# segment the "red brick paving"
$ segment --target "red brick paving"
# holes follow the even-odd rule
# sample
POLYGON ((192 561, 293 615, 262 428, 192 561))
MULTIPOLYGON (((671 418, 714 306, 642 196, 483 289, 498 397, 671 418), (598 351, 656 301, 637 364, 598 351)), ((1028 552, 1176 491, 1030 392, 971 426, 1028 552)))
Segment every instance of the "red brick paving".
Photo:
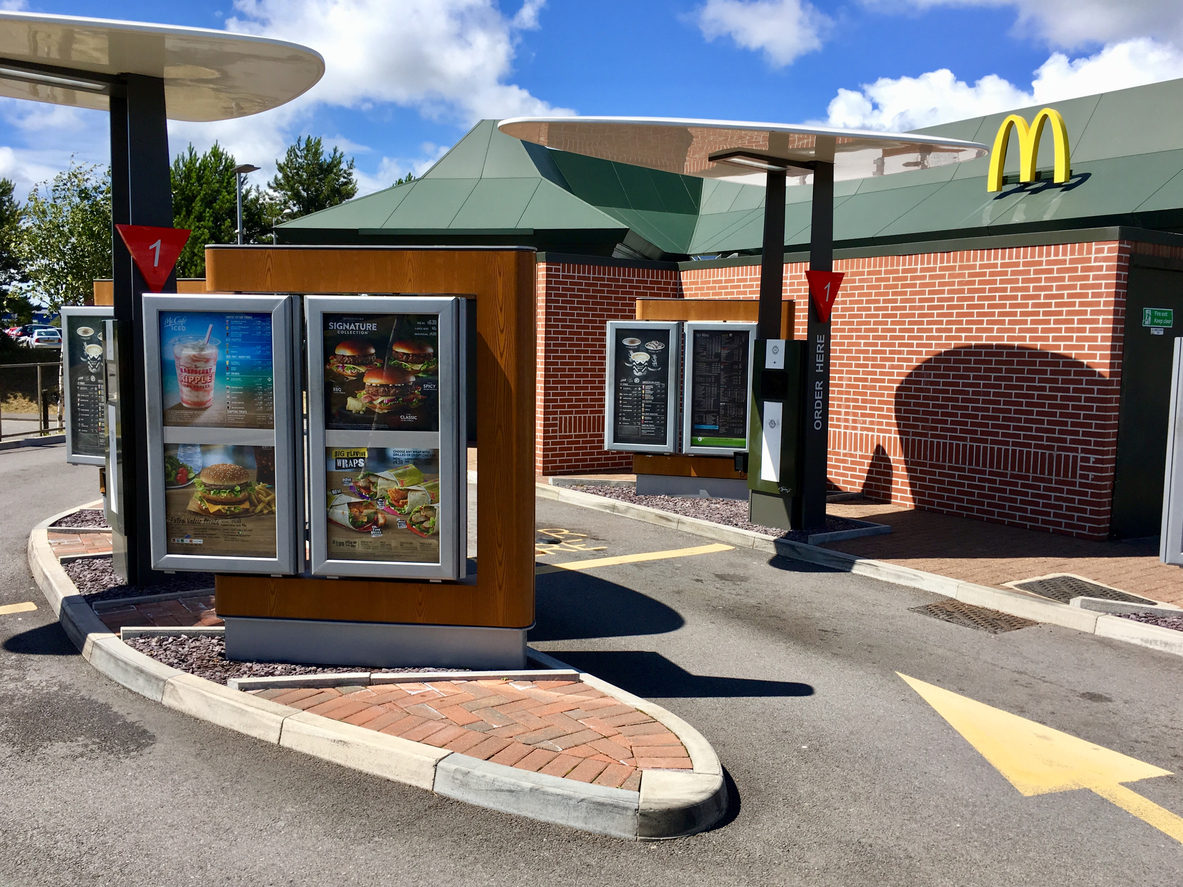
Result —
POLYGON ((642 769, 693 769, 690 757, 675 734, 654 719, 585 684, 575 681, 506 681, 492 680, 372 685, 368 687, 312 688, 252 691, 255 695, 337 720, 528 771, 545 773, 588 783, 638 790, 642 769))

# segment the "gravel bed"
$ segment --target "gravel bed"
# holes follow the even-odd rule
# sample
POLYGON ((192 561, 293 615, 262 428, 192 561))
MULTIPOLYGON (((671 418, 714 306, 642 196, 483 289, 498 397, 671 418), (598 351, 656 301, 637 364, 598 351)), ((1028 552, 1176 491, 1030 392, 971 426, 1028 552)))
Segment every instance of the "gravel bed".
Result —
POLYGON ((1183 614, 1177 615, 1169 615, 1150 613, 1126 613, 1124 614, 1115 614, 1123 618, 1145 624, 1153 625, 1176 630, 1183 631, 1183 614))
POLYGON ((168 581, 161 584, 148 586, 131 586, 120 584, 116 576, 110 556, 74 560, 63 564, 63 568, 88 603, 119 598, 131 598, 179 592, 196 591, 215 587, 213 573, 179 573, 169 577, 168 581))
POLYGON ((326 667, 320 666, 227 660, 225 656, 225 642, 222 636, 146 636, 126 639, 128 645, 163 664, 202 678, 222 684, 233 678, 334 674, 362 671, 381 673, 407 673, 424 671, 459 672, 467 669, 429 667, 417 668, 402 668, 326 667))
MULTIPOLYGON (((579 491, 640 505, 684 516, 696 518, 719 524, 804 543, 808 535, 800 531, 787 531, 751 524, 747 518, 749 505, 747 501, 726 499, 698 497, 680 497, 636 494, 635 485, 617 485, 587 484, 568 487, 579 491)), ((857 528, 862 523, 841 518, 826 516, 825 532, 832 532, 857 528)))
POLYGON ((64 529, 75 528, 98 528, 109 529, 103 509, 82 509, 74 513, 66 516, 51 525, 51 529, 60 528, 64 529))

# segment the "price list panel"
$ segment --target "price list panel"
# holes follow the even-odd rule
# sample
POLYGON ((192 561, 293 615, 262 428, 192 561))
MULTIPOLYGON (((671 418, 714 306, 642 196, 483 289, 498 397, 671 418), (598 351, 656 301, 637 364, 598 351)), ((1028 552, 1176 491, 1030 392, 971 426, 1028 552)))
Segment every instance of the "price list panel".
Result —
POLYGON ((681 324, 673 322, 619 321, 608 323, 606 348, 605 449, 638 452, 671 453, 677 450, 677 421, 679 401, 676 393, 680 377, 681 357, 681 324))
POLYGON ((756 325, 747 323, 691 323, 685 325, 685 376, 683 415, 683 452, 693 454, 728 454, 747 450, 753 344, 756 325))
POLYGON ((106 307, 65 307, 61 310, 65 385, 64 415, 66 431, 67 463, 104 465, 107 448, 106 421, 105 338, 105 319, 113 316, 113 309, 106 307))
POLYGON ((280 574, 297 572, 303 560, 303 496, 299 495, 302 454, 298 433, 293 300, 285 296, 144 296, 147 378, 160 380, 149 387, 148 400, 152 555, 157 568, 280 574))

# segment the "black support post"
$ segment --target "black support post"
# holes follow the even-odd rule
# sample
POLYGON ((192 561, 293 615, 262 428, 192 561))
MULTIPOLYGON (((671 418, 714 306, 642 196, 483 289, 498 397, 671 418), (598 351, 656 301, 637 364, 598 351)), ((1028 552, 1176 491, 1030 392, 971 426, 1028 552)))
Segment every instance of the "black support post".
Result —
MULTIPOLYGON (((117 569, 123 567, 128 584, 146 585, 162 580, 165 575, 152 570, 150 549, 145 384, 160 383, 155 373, 145 377, 142 294, 148 289, 118 233, 112 228, 114 309, 118 335, 120 428, 122 469, 119 474, 122 490, 108 491, 119 498, 124 533, 115 542, 117 569)), ((128 74, 120 78, 125 86, 110 98, 113 223, 171 227, 173 222, 164 81, 160 78, 128 74)), ((175 291, 175 271, 164 288, 175 291)))
POLYGON ((784 242, 786 173, 784 169, 774 169, 767 172, 766 181, 766 191, 759 298, 757 339, 780 339, 784 266, 784 242))
MULTIPOLYGON (((808 531, 824 529, 825 524, 828 475, 828 441, 831 328, 829 320, 823 323, 810 297, 804 352, 801 438, 802 468, 801 494, 794 499, 792 516, 794 528, 808 531)), ((834 163, 818 161, 815 166, 812 202, 810 259, 810 270, 832 271, 833 261, 834 163)))

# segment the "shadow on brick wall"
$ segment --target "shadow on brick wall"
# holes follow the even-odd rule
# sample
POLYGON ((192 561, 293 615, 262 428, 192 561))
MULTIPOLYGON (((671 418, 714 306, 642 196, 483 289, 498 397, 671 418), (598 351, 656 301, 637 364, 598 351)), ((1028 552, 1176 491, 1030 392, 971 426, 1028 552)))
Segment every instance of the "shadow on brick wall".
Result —
POLYGON ((1096 511, 1109 503, 1098 501, 1094 476, 1085 485, 1080 476, 1082 450, 1094 451, 1103 444, 1098 438, 1095 423, 1116 418, 1116 385, 1079 360, 1056 352, 1012 345, 982 344, 947 350, 923 362, 908 374, 897 389, 894 400, 895 415, 911 496, 917 507, 1075 534, 1108 531, 1097 525, 1096 511))

